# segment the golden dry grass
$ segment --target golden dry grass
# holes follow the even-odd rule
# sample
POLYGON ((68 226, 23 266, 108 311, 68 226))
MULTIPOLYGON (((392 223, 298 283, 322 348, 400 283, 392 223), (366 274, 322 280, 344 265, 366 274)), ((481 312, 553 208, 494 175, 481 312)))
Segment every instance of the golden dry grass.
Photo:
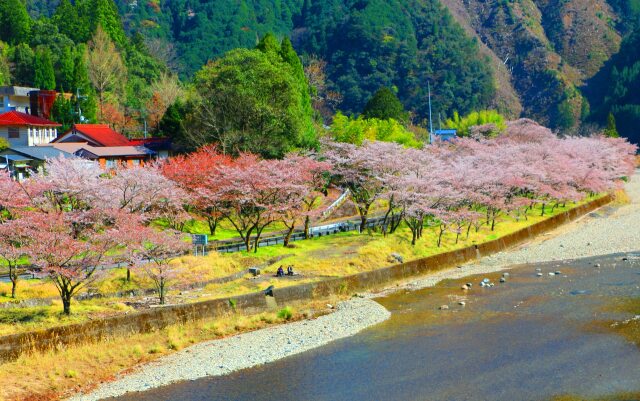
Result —
MULTIPOLYGON (((293 321, 321 313, 325 302, 319 302, 294 304, 288 307, 293 313, 292 319, 278 317, 278 310, 249 316, 240 314, 234 314, 220 319, 199 321, 181 325, 174 325, 162 330, 144 334, 134 334, 127 337, 113 338, 100 342, 59 348, 45 352, 36 352, 23 355, 13 362, 0 365, 0 400, 54 400, 79 390, 93 387, 101 382, 111 380, 116 374, 199 342, 224 337, 258 329, 288 321, 293 321)), ((334 298, 329 302, 337 302, 338 298, 334 298)))

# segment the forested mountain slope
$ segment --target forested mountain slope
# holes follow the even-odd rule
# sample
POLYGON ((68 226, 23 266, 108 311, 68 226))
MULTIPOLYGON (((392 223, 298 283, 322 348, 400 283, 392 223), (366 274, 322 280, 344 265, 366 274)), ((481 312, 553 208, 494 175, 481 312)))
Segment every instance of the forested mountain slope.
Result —
MULTIPOLYGON (((497 108, 505 114, 532 117, 555 128, 575 132, 584 121, 603 122, 616 105, 603 82, 611 77, 613 64, 625 64, 627 71, 619 85, 632 85, 634 60, 611 58, 619 52, 622 38, 634 32, 640 7, 640 0, 260 0, 239 1, 232 0, 116 0, 128 33, 139 32, 145 37, 150 50, 184 76, 189 77, 207 61, 237 47, 253 47, 260 36, 268 32, 290 37, 299 53, 307 60, 314 56, 325 61, 329 88, 341 94, 340 110, 359 113, 369 97, 381 86, 395 87, 399 97, 418 122, 426 117, 427 81, 431 82, 434 95, 434 110, 448 116, 455 110, 462 113, 481 108, 497 108)), ((51 12, 58 0, 29 0, 31 14, 51 12)), ((615 109, 632 117, 622 117, 625 121, 636 118, 634 112, 621 104, 615 109)), ((620 96, 619 88, 616 101, 632 100, 628 95, 620 96)), ((618 67, 616 78, 624 75, 618 67)), ((629 38, 627 47, 633 47, 629 38)))

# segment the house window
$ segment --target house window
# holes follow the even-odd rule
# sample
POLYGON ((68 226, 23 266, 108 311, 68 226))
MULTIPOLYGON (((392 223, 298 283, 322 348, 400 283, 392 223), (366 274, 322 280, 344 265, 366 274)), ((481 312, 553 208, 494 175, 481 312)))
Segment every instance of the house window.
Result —
POLYGON ((113 159, 106 159, 105 166, 106 168, 110 169, 114 169, 116 166, 116 161, 113 159))
POLYGON ((139 166, 140 164, 140 160, 138 159, 133 159, 132 161, 132 165, 135 166, 139 166))
POLYGON ((11 139, 17 139, 20 137, 19 132, 19 128, 15 127, 9 127, 8 130, 8 138, 11 139))

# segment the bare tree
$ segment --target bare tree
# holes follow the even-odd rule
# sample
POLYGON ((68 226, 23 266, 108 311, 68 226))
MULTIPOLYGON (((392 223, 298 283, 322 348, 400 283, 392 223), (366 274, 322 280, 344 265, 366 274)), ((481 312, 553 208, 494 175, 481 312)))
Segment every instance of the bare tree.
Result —
POLYGON ((87 67, 90 80, 98 93, 100 106, 100 117, 101 121, 103 117, 103 107, 104 97, 107 92, 113 92, 117 94, 122 92, 126 81, 127 71, 121 56, 115 45, 104 30, 99 25, 89 45, 86 55, 87 61, 87 67))

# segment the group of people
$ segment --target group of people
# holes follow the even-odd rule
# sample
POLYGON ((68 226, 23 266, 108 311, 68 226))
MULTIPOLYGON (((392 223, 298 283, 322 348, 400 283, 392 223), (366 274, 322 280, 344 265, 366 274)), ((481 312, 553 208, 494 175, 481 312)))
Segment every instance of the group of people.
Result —
MULTIPOLYGON (((276 276, 279 277, 284 277, 285 275, 282 265, 278 268, 276 276)), ((293 276, 294 274, 293 266, 291 265, 290 264, 287 268, 287 272, 286 275, 289 276, 293 276)))

